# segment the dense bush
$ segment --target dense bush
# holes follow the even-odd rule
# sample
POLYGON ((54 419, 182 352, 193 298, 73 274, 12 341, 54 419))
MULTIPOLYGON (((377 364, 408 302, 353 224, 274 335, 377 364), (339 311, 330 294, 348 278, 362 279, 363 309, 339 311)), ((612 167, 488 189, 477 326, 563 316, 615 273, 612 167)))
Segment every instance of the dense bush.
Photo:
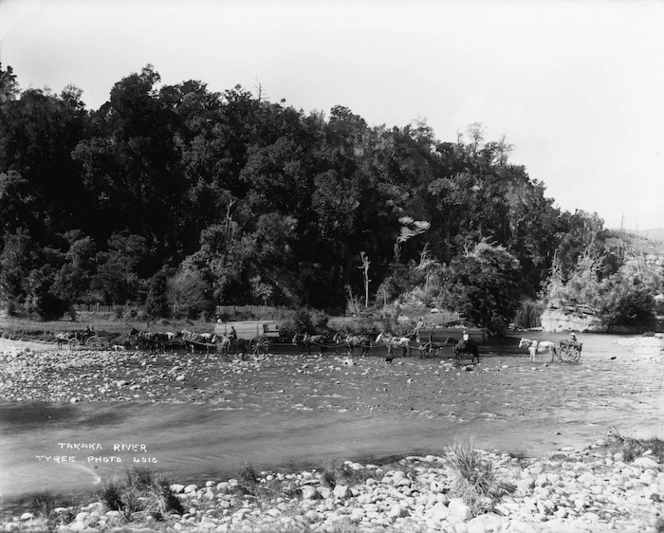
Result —
MULTIPOLYGON (((620 253, 605 253, 603 223, 595 214, 561 212, 545 194, 544 184, 530 177, 524 167, 508 162, 510 147, 506 141, 484 142, 482 126, 475 124, 451 142, 439 140, 425 123, 370 127, 364 119, 343 106, 334 106, 327 116, 317 111, 309 113, 258 97, 238 86, 221 93, 211 92, 202 81, 189 80, 175 85, 162 84, 158 72, 150 65, 114 83, 107 101, 97 110, 86 110, 80 90, 69 86, 59 95, 37 89, 21 91, 11 68, 0 69, 0 78, 13 89, 0 103, 0 297, 9 306, 21 306, 28 297, 34 314, 53 316, 62 301, 119 304, 131 301, 154 316, 211 317, 216 304, 269 304, 278 306, 344 309, 359 317, 370 305, 440 306, 460 311, 470 321, 498 331, 514 318, 520 291, 532 299, 542 289, 555 257, 563 280, 568 280, 585 251, 603 256, 599 269, 603 277, 615 274, 623 258, 620 253), (52 267, 54 291, 29 290, 27 281, 31 271, 52 267), (495 242, 494 251, 479 257, 476 246, 495 242), (165 288, 162 268, 173 269, 165 288)), ((323 322, 311 317, 294 320, 290 330, 323 329, 323 322)), ((582 300, 593 291, 581 291, 582 300)))
POLYGON ((484 327, 496 333, 504 332, 519 306, 519 278, 520 266, 516 258, 502 247, 481 242, 475 246, 474 250, 465 255, 454 258, 444 272, 443 277, 446 295, 442 298, 446 306, 456 310, 470 322, 480 327, 484 327))
POLYGON ((646 330, 653 327, 656 310, 656 301, 654 295, 663 289, 662 278, 658 267, 637 264, 635 260, 627 261, 613 274, 603 277, 601 269, 601 261, 586 254, 581 257, 566 283, 558 276, 551 276, 545 295, 548 305, 555 307, 574 306, 584 306, 592 310, 607 328, 622 326, 634 329, 646 330))
POLYGON ((328 332, 328 322, 330 318, 325 312, 313 309, 304 308, 294 311, 290 317, 279 322, 279 330, 283 338, 290 339, 297 333, 321 334, 328 332))
POLYGON ((631 287, 623 283, 607 293, 597 314, 609 329, 614 326, 622 326, 644 330, 651 328, 655 320, 655 307, 654 298, 650 291, 643 287, 631 287))

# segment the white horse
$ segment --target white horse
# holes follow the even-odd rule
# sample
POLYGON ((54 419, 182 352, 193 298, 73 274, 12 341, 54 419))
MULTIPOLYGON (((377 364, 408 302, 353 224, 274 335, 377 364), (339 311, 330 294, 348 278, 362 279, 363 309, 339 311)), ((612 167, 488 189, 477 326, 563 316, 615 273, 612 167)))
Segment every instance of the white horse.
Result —
POLYGON ((551 341, 541 341, 522 338, 521 339, 519 344, 519 348, 527 348, 529 352, 530 356, 530 361, 535 361, 535 355, 538 353, 543 353, 547 352, 551 354, 551 362, 553 362, 554 358, 557 354, 555 343, 551 341))
POLYGON ((388 354, 386 361, 391 363, 394 357, 392 354, 393 347, 401 347, 403 351, 403 358, 407 354, 412 356, 412 350, 411 339, 408 337, 398 337, 382 331, 375 340, 375 344, 383 344, 387 346, 388 354))
POLYGON ((361 351, 361 356, 368 355, 372 344, 370 338, 366 336, 349 335, 343 336, 340 334, 336 334, 333 339, 334 342, 338 344, 345 344, 349 356, 354 356, 354 347, 359 347, 361 351))

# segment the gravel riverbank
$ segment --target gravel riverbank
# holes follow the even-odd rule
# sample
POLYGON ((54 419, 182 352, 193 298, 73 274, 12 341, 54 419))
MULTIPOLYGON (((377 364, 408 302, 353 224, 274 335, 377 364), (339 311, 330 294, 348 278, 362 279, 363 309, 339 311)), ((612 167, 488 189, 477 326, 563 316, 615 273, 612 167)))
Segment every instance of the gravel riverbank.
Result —
POLYGON ((381 466, 347 462, 343 467, 355 481, 333 483, 321 471, 311 470, 288 474, 261 472, 255 480, 257 497, 240 488, 242 480, 206 480, 199 485, 170 485, 185 511, 168 514, 159 521, 135 515, 133 523, 127 523, 118 511, 109 511, 101 501, 77 508, 55 508, 47 519, 27 512, 9 518, 0 529, 7 531, 39 531, 44 530, 97 532, 108 531, 263 532, 419 532, 482 533, 497 532, 542 533, 569 533, 618 531, 622 533, 654 533, 662 531, 662 498, 664 494, 664 472, 658 460, 647 452, 627 463, 621 452, 610 451, 602 440, 583 450, 563 450, 548 458, 522 458, 477 451, 482 461, 490 463, 496 481, 508 490, 493 502, 486 502, 486 512, 473 517, 469 506, 456 493, 458 475, 447 456, 408 457, 399 462, 381 466))
MULTIPOLYGON (((611 531, 659 533, 663 531, 664 468, 659 450, 640 449, 634 458, 601 439, 584 449, 566 446, 535 457, 477 451, 480 463, 488 465, 499 492, 481 503, 483 512, 474 517, 467 496, 459 488, 459 476, 449 454, 413 456, 391 464, 361 464, 349 461, 332 472, 328 469, 257 473, 248 487, 246 479, 203 479, 195 485, 173 484, 169 485, 183 509, 177 513, 165 511, 157 519, 144 512, 134 512, 130 520, 101 501, 88 500, 87 504, 14 508, 2 514, 0 531, 111 531, 328 532, 332 533, 441 531, 453 533, 514 532, 570 533, 611 531)), ((337 409, 399 413, 412 417, 449 416, 448 396, 482 411, 485 398, 501 406, 500 417, 507 419, 546 409, 582 409, 631 398, 643 391, 662 390, 661 362, 663 341, 659 338, 618 340, 630 349, 625 356, 598 357, 578 367, 491 358, 472 368, 457 367, 449 361, 401 360, 390 366, 378 357, 352 361, 344 357, 270 356, 246 361, 170 355, 148 356, 131 352, 60 351, 51 346, 0 341, 1 395, 4 400, 60 403, 137 401, 202 403, 236 407, 295 409, 337 409), (504 402, 496 402, 496 394, 505 394, 504 402)), ((523 449, 516 441, 513 450, 523 449)))

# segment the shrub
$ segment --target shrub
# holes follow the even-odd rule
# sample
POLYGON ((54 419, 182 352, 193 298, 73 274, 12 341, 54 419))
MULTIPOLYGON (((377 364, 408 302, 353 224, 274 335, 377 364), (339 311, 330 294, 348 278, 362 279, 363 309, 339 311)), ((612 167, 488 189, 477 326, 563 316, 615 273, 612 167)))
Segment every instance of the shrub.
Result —
POLYGON ((544 305, 539 302, 534 302, 530 300, 522 302, 517 311, 514 320, 515 327, 526 329, 533 328, 541 326, 541 316, 544 310, 544 305))
POLYGON ((374 319, 367 317, 342 317, 340 318, 334 318, 329 320, 328 327, 335 332, 342 334, 374 336, 386 328, 381 328, 374 319))
POLYGON ((607 283, 611 288, 599 307, 598 315, 606 326, 625 326, 640 329, 652 327, 655 319, 654 309, 655 301, 648 289, 638 286, 627 286, 622 282, 607 283))
MULTIPOLYGON (((130 320, 135 319, 138 315, 138 310, 134 308, 129 308, 119 317, 117 318, 122 318, 127 321, 130 320)), ((117 307, 119 308, 116 308, 116 312, 118 312, 122 313, 122 308, 117 307)))

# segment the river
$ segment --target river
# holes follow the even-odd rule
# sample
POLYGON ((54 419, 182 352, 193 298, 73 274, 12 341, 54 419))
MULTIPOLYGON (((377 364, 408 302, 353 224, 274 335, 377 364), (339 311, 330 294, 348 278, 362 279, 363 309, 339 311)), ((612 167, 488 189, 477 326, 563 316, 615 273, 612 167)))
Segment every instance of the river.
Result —
MULTIPOLYGON (((337 396, 342 400, 362 397, 361 408, 316 409, 312 394, 295 409, 261 398, 255 390, 242 404, 176 403, 116 402, 65 404, 22 402, 0 402, 0 494, 5 506, 23 496, 42 492, 55 493, 85 491, 99 487, 134 464, 166 471, 175 482, 200 482, 232 475, 244 461, 259 469, 321 465, 330 460, 352 459, 370 461, 394 455, 413 453, 440 453, 445 445, 460 439, 473 441, 478 447, 546 455, 565 445, 582 446, 605 435, 609 425, 619 428, 621 432, 643 436, 664 436, 664 401, 662 364, 632 362, 626 346, 614 342, 628 337, 587 334, 580 364, 545 364, 543 357, 533 364, 512 342, 507 346, 489 348, 483 358, 484 372, 444 371, 439 362, 409 360, 389 368, 390 373, 373 378, 366 374, 388 368, 379 357, 367 362, 360 390, 384 382, 386 388, 396 386, 392 377, 402 372, 421 385, 417 393, 396 392, 401 410, 366 407, 371 402, 382 402, 381 391, 347 390, 337 381, 338 393, 326 393, 325 399, 337 396), (446 378, 431 379, 434 369, 446 378)), ((562 335, 534 334, 539 337, 561 339, 562 335)), ((292 390, 299 385, 293 371, 292 390)))

